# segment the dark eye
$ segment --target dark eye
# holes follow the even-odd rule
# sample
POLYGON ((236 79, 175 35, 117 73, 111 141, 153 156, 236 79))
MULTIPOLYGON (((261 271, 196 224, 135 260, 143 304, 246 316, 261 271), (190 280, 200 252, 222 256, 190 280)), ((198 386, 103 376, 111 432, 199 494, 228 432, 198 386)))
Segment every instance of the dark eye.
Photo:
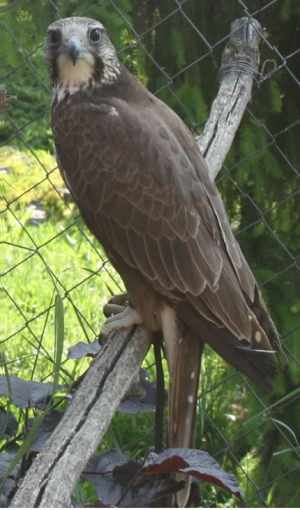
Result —
POLYGON ((96 42, 100 40, 101 34, 101 30, 97 28, 93 29, 92 29, 89 35, 90 41, 92 42, 96 42))
POLYGON ((61 35, 60 31, 56 30, 49 30, 48 35, 49 40, 50 44, 54 45, 55 46, 59 44, 61 40, 61 35))

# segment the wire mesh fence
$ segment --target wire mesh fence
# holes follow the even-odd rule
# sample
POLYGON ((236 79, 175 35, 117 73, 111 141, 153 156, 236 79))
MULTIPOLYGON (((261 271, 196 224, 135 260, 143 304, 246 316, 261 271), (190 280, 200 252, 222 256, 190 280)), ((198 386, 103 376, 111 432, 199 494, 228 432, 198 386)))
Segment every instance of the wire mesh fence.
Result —
MULTIPOLYGON (((50 89, 42 55, 42 49, 48 24, 60 17, 83 15, 100 20, 105 24, 122 60, 150 90, 176 110, 196 135, 201 133, 218 87, 218 72, 222 52, 230 34, 230 22, 243 16, 256 18, 264 29, 261 58, 252 99, 218 180, 218 184, 236 236, 259 283, 271 314, 281 334, 290 363, 281 370, 272 395, 265 395, 245 378, 228 366, 207 347, 199 393, 198 447, 208 451, 237 476, 248 506, 300 506, 299 471, 299 369, 300 357, 298 337, 300 333, 300 169, 299 164, 300 107, 299 96, 300 82, 299 5, 285 0, 219 0, 215 1, 175 0, 105 0, 97 2, 31 1, 21 0, 1 3, 1 69, 0 86, 8 92, 1 96, 0 136, 1 142, 0 164, 1 178, 2 254, 1 341, 10 373, 44 381, 51 376, 53 365, 54 296, 58 293, 63 297, 65 312, 65 341, 67 347, 81 340, 91 341, 98 335, 103 318, 101 310, 110 295, 124 289, 120 277, 109 264, 100 246, 86 229, 57 170, 49 117, 50 89)), ((140 430, 140 441, 129 435, 125 449, 142 449, 146 437, 151 436, 152 418, 137 418, 133 425, 140 430)), ((62 368, 62 379, 69 384, 83 369, 83 362, 64 361, 62 368)), ((216 495, 212 490, 203 493, 206 506, 236 503, 216 495)))

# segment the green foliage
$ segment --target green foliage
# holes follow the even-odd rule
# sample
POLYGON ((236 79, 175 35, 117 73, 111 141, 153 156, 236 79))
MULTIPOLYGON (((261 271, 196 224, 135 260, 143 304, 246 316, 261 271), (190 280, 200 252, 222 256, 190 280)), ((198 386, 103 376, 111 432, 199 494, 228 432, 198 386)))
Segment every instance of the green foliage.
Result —
MULTIPOLYGON (((44 84, 43 75, 45 75, 45 71, 41 54, 41 49, 36 54, 32 55, 27 61, 23 60, 16 72, 10 74, 5 81, 5 87, 9 94, 13 95, 17 98, 11 102, 12 108, 8 113, 10 122, 4 122, 0 127, 0 142, 5 142, 9 141, 15 146, 19 148, 24 148, 24 143, 29 146, 41 149, 53 149, 53 142, 49 127, 49 115, 50 95, 44 84)), ((10 65, 7 71, 11 71, 10 65)))
POLYGON ((273 80, 274 81, 270 81, 270 95, 272 112, 277 113, 281 113, 283 108, 281 91, 280 88, 279 84, 277 81, 273 80))
MULTIPOLYGON (((63 297, 65 309, 65 347, 72 345, 80 338, 91 340, 97 335, 103 318, 101 309, 110 296, 105 283, 114 291, 118 289, 107 272, 96 250, 87 241, 86 245, 79 240, 78 229, 74 226, 66 232, 61 229, 61 225, 52 226, 49 222, 38 227, 27 225, 25 229, 20 226, 12 226, 15 236, 13 244, 6 245, 4 256, 7 267, 13 268, 13 273, 6 273, 3 283, 8 292, 2 304, 5 321, 5 337, 9 339, 8 359, 11 364, 11 370, 17 374, 21 373, 27 377, 44 378, 51 374, 53 366, 53 350, 54 318, 53 293, 59 291, 63 297), (35 244, 40 247, 38 253, 32 243, 30 238, 34 236, 35 244), (27 283, 20 286, 20 282, 27 283)), ((77 367, 80 363, 74 361, 73 374, 78 373, 77 367)), ((72 370, 70 366, 73 362, 68 362, 68 372, 72 370)), ((9 226, 7 240, 11 243, 10 239, 9 226)))
POLYGON ((103 451, 109 448, 114 448, 119 450, 133 458, 138 459, 148 453, 153 446, 154 438, 154 415, 148 414, 126 415, 128 414, 117 413, 113 419, 99 451, 103 451))
POLYGON ((93 484, 89 482, 85 481, 81 481, 76 484, 74 492, 72 496, 75 500, 77 503, 79 507, 83 507, 88 504, 97 503, 99 500, 96 490, 93 484))
MULTIPOLYGON (((34 153, 28 151, 22 152, 9 147, 2 149, 0 163, 5 168, 5 172, 2 178, 2 193, 0 199, 0 210, 4 210, 9 206, 14 213, 21 210, 24 215, 26 210, 32 205, 40 205, 46 213, 49 220, 54 222, 70 215, 74 208, 71 204, 68 209, 61 199, 65 186, 58 170, 55 158, 45 151, 37 149, 34 153)), ((7 216, 7 221, 11 221, 11 216, 7 216)))
MULTIPOLYGON (((21 0, 5 11, 5 25, 0 53, 0 60, 4 75, 1 84, 18 99, 10 102, 14 107, 2 115, 0 125, 0 141, 9 143, 10 147, 2 153, 1 167, 8 169, 2 180, 3 239, 4 293, 1 297, 3 339, 10 373, 43 379, 52 377, 54 353, 54 298, 59 292, 64 308, 65 330, 65 349, 80 339, 93 340, 102 322, 101 308, 111 294, 122 285, 114 270, 106 264, 104 254, 82 223, 73 204, 64 205, 57 192, 64 193, 64 185, 56 169, 52 137, 49 127, 49 103, 48 79, 42 56, 42 45, 48 25, 57 18, 57 9, 62 17, 85 13, 104 22, 118 50, 130 43, 134 45, 127 51, 120 53, 120 58, 149 88, 176 110, 191 127, 196 127, 205 120, 217 89, 217 69, 224 44, 216 44, 229 34, 230 21, 245 15, 240 2, 204 0, 200 2, 186 1, 174 12, 174 0, 120 0, 116 3, 122 17, 111 2, 100 2, 94 6, 87 0, 58 1, 54 4, 45 0, 21 0), (32 224, 28 205, 36 204, 47 213, 47 221, 37 226, 32 224), (141 35, 140 41, 157 63, 158 68, 141 48, 129 24, 141 35), (28 143, 34 154, 24 149, 28 143)), ((300 241, 299 161, 299 129, 293 126, 300 117, 299 86, 282 65, 282 60, 273 47, 289 58, 287 63, 291 72, 298 76, 297 62, 294 53, 299 47, 300 2, 286 0, 271 3, 262 10, 261 0, 249 0, 247 4, 251 12, 256 12, 260 22, 268 30, 270 43, 262 47, 261 62, 272 61, 263 68, 272 75, 254 90, 250 109, 258 120, 246 113, 226 162, 219 186, 234 229, 248 261, 262 287, 262 291, 272 316, 294 357, 277 380, 273 396, 260 395, 266 407, 274 405, 287 395, 288 401, 271 408, 277 423, 270 422, 258 398, 246 388, 240 377, 208 348, 204 358, 201 407, 201 416, 198 422, 198 447, 205 449, 222 461, 225 468, 237 474, 251 506, 299 506, 297 456, 287 446, 283 433, 288 437, 294 447, 298 448, 294 438, 300 437, 300 412, 292 397, 299 384, 299 361, 300 280, 298 264, 300 241), (293 469, 291 473, 275 484, 271 481, 293 469), (269 487, 259 495, 257 489, 265 484, 269 487)), ((105 439, 105 446, 119 447, 134 457, 146 452, 152 443, 152 417, 123 415, 118 412, 105 439)), ((65 350, 60 373, 62 380, 73 381, 87 366, 87 362, 65 361, 65 350)), ((236 504, 230 500, 221 500, 209 487, 204 498, 212 506, 236 504)), ((1 7, 9 6, 9 1, 2 1, 1 7)))

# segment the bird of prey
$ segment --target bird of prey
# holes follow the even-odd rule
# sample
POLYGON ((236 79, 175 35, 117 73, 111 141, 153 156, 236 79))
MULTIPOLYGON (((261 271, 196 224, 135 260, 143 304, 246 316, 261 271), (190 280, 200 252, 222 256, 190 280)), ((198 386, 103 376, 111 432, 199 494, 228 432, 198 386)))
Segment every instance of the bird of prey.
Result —
MULTIPOLYGON (((128 292, 134 313, 123 319, 124 326, 133 320, 144 323, 150 332, 162 331, 170 375, 169 406, 169 446, 190 448, 194 446, 196 406, 201 357, 204 343, 208 343, 218 354, 265 390, 271 390, 270 380, 277 374, 275 351, 283 353, 279 335, 269 315, 254 277, 233 234, 219 193, 208 173, 207 167, 191 132, 175 112, 148 91, 122 64, 102 24, 98 21, 81 16, 57 20, 50 25, 44 53, 53 89, 51 120, 59 168, 88 228, 101 243, 109 259, 121 276, 128 292)), ((185 505, 185 495, 179 503, 185 505)))

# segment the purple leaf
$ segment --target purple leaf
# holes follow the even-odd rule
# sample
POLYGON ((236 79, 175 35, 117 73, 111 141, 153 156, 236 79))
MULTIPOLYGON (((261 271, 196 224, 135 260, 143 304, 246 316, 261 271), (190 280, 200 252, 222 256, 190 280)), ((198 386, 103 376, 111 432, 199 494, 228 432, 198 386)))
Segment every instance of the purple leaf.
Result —
POLYGON ((68 349, 68 359, 80 359, 86 356, 93 357, 95 357, 99 351, 101 347, 98 341, 98 338, 91 343, 79 342, 73 346, 68 349))
MULTIPOLYGON (((53 393, 53 384, 50 382, 45 383, 37 381, 27 381, 15 376, 10 376, 9 380, 10 380, 11 391, 12 395, 10 395, 6 376, 0 376, 0 395, 8 398, 11 396, 13 404, 21 408, 25 408, 43 406, 45 402, 53 393)), ((59 384, 56 389, 58 390, 64 387, 59 384)))
MULTIPOLYGON (((139 463, 132 461, 119 451, 115 450, 109 450, 102 454, 95 456, 90 460, 82 474, 81 478, 90 482, 94 485, 100 499, 115 506, 124 493, 125 489, 139 467, 139 463), (120 466, 125 466, 123 480, 119 470, 117 470, 117 480, 115 476, 115 470, 120 466), (130 462, 131 467, 128 466, 130 462)), ((122 501, 122 506, 132 506, 134 498, 134 494, 132 491, 128 491, 125 497, 122 501)))
MULTIPOLYGON (((53 410, 46 414, 45 415, 41 424, 27 452, 27 456, 31 452, 36 452, 36 453, 40 452, 43 448, 46 442, 51 435, 54 430, 64 414, 64 412, 62 411, 53 410)), ((36 419, 29 419, 29 428, 31 427, 36 419)))
POLYGON ((157 476, 145 477, 140 477, 139 474, 141 470, 142 463, 130 459, 120 452, 115 450, 108 450, 108 451, 91 459, 83 473, 81 478, 90 482, 95 486, 98 495, 101 500, 114 505, 134 508, 149 507, 152 502, 166 496, 174 494, 184 486, 184 482, 177 482, 169 478, 161 479, 157 479, 157 476), (127 490, 128 486, 130 490, 127 490))
MULTIPOLYGON (((149 412, 155 412, 156 408, 156 381, 150 382, 148 378, 148 374, 146 370, 140 368, 140 384, 145 393, 145 395, 141 397, 137 397, 133 396, 130 397, 120 404, 118 411, 128 414, 144 413, 149 412)), ((167 405, 167 391, 165 391, 165 405, 167 405)))
POLYGON ((8 412, 2 407, 0 407, 0 438, 1 440, 7 437, 7 436, 11 436, 17 433, 18 429, 18 423, 15 417, 12 413, 8 412))
POLYGON ((234 476, 224 471, 216 461, 206 452, 194 449, 181 449, 174 448, 167 449, 159 455, 151 454, 150 458, 142 469, 142 472, 146 475, 162 473, 178 472, 188 474, 195 477, 203 482, 208 482, 220 487, 232 493, 242 500, 242 491, 237 487, 237 482, 234 476))

